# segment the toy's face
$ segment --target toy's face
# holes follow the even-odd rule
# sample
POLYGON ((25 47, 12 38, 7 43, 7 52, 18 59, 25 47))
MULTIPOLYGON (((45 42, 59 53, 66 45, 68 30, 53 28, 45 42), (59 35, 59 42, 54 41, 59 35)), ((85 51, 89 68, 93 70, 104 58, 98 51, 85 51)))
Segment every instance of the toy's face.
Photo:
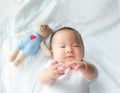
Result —
POLYGON ((40 30, 38 31, 42 37, 46 37, 49 36, 50 32, 51 34, 51 30, 48 25, 44 24, 40 25, 38 29, 40 30))

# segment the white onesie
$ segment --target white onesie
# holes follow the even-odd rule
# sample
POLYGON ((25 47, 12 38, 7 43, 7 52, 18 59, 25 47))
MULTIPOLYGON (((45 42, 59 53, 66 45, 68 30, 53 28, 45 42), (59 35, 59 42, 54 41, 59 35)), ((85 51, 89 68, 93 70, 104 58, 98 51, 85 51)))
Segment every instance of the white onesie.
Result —
POLYGON ((72 70, 67 70, 65 74, 64 75, 59 77, 51 84, 49 84, 43 85, 43 88, 41 93, 89 93, 88 90, 89 90, 88 85, 89 81, 83 76, 83 74, 79 71, 76 72, 72 70))

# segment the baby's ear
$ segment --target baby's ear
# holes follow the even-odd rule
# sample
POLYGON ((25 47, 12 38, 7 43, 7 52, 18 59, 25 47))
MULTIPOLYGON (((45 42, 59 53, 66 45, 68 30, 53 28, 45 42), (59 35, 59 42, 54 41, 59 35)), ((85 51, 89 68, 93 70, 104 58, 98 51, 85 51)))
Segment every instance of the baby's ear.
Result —
POLYGON ((51 57, 53 57, 53 51, 51 50, 50 49, 51 57))

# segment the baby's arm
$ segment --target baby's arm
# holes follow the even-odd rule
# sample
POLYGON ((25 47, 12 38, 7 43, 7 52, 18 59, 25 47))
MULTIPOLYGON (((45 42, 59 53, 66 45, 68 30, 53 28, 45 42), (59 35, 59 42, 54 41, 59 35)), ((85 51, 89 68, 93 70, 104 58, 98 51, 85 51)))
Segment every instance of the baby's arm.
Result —
POLYGON ((55 61, 50 65, 51 66, 47 68, 40 71, 39 75, 39 79, 40 83, 45 84, 49 84, 53 82, 56 78, 64 74, 64 70, 60 70, 57 68, 61 66, 62 65, 57 63, 59 62, 55 61))
POLYGON ((39 82, 43 84, 48 84, 53 82, 54 80, 54 78, 50 77, 50 74, 48 69, 44 69, 40 71, 39 76, 39 82))

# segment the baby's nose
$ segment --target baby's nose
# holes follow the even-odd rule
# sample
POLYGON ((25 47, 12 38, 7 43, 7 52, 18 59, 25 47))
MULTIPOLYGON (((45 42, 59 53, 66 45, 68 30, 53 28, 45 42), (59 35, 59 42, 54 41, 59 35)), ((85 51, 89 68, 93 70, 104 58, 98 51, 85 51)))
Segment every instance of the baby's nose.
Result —
POLYGON ((72 47, 68 47, 67 49, 66 47, 66 53, 73 53, 73 51, 72 47))

